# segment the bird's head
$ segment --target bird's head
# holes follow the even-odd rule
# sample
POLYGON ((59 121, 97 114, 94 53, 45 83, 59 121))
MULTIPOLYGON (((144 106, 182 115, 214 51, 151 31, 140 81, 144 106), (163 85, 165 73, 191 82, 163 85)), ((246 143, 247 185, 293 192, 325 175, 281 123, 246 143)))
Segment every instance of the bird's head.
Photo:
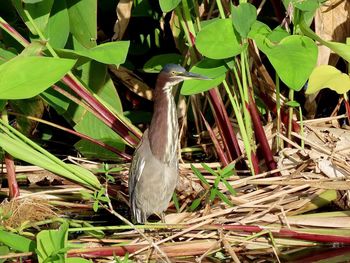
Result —
POLYGON ((199 74, 193 73, 187 71, 182 67, 176 64, 168 64, 163 67, 163 68, 159 75, 159 76, 162 80, 165 86, 171 87, 185 80, 192 79, 198 79, 206 80, 210 79, 206 77, 199 74))

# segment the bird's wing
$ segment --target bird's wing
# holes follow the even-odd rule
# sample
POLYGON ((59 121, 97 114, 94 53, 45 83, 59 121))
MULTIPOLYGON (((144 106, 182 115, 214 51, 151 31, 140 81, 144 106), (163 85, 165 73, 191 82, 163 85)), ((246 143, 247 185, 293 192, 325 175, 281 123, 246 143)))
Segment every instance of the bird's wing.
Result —
POLYGON ((128 183, 129 191, 130 198, 133 198, 133 192, 136 187, 137 182, 139 181, 145 167, 145 157, 141 153, 144 148, 148 146, 146 140, 144 140, 144 137, 148 135, 148 130, 146 130, 143 136, 141 141, 135 150, 131 164, 129 172, 129 179, 128 183))

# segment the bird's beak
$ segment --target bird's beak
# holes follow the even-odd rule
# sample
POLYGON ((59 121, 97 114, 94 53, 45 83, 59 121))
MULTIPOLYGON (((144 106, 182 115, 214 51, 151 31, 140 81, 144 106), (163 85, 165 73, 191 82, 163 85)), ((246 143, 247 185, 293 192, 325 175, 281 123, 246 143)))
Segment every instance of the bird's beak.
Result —
POLYGON ((210 80, 212 79, 205 76, 195 73, 189 72, 185 72, 180 75, 185 79, 190 79, 205 80, 210 80))

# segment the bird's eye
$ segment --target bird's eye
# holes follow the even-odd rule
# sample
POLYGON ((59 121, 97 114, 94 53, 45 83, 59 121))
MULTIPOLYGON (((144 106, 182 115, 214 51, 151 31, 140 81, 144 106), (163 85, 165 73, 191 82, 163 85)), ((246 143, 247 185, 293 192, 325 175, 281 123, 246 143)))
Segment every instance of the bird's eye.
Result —
POLYGON ((171 71, 171 75, 175 76, 176 74, 176 72, 175 71, 171 71))

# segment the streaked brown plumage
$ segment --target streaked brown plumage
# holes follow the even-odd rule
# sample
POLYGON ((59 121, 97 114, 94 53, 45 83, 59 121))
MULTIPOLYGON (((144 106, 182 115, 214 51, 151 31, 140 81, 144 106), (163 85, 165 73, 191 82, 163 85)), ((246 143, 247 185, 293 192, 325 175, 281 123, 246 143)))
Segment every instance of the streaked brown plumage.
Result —
POLYGON ((144 133, 141 141, 135 151, 131 165, 129 175, 129 199, 132 217, 134 222, 141 223, 145 223, 149 215, 155 213, 159 215, 164 212, 167 208, 177 183, 178 175, 178 157, 177 153, 178 143, 178 125, 175 102, 172 92, 175 85, 186 79, 209 79, 200 75, 187 72, 184 68, 174 64, 168 64, 163 69, 158 76, 154 93, 154 112, 150 126, 144 133))

